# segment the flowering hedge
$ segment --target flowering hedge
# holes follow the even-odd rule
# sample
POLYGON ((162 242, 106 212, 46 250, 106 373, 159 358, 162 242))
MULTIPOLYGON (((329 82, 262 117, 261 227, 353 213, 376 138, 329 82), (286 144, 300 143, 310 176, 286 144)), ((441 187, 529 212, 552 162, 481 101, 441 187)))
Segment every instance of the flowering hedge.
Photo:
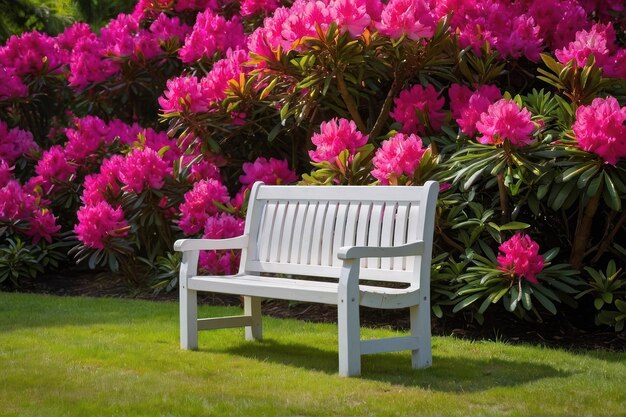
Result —
MULTIPOLYGON (((140 0, 131 15, 121 14, 96 33, 87 24, 77 23, 55 38, 35 31, 10 38, 0 51, 0 281, 37 274, 75 261, 121 274, 138 284, 170 289, 176 285, 177 256, 171 252, 174 239, 185 236, 229 238, 242 232, 247 193, 252 183, 334 185, 350 184, 417 185, 432 178, 441 182, 433 268, 433 311, 437 315, 465 310, 480 321, 491 305, 499 305, 520 317, 537 320, 567 304, 566 312, 581 304, 595 304, 597 323, 623 328, 626 316, 626 262, 624 201, 626 197, 626 9, 620 0, 477 0, 469 1, 389 0, 299 0, 280 3, 276 0, 140 0)), ((200 268, 211 273, 234 273, 238 258, 236 251, 203 253, 200 268)))

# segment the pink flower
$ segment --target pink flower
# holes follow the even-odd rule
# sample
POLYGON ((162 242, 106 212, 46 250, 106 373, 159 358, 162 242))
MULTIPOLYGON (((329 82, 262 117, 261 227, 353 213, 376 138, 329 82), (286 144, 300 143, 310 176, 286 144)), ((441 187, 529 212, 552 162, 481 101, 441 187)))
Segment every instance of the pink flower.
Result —
POLYGON ((259 156, 253 163, 244 163, 243 166, 244 175, 239 177, 239 181, 245 186, 250 185, 257 181, 261 181, 267 184, 279 185, 295 182, 298 178, 294 171, 289 168, 287 160, 280 160, 272 158, 268 159, 259 156))
POLYGON ((66 129, 66 133, 68 140, 65 146, 65 153, 68 158, 80 164, 84 163, 96 153, 104 143, 111 143, 114 137, 106 123, 101 119, 95 116, 87 116, 83 118, 74 120, 75 128, 70 128, 66 129))
POLYGON ((70 52, 72 51, 80 40, 87 37, 92 37, 93 33, 90 27, 87 23, 77 22, 64 30, 64 32, 57 36, 56 39, 59 47, 63 50, 70 52))
POLYGON ((10 99, 21 97, 26 97, 28 94, 28 88, 17 74, 15 68, 5 66, 0 63, 0 79, 3 81, 0 84, 0 101, 10 99))
POLYGON ((229 199, 228 191, 222 183, 214 179, 207 179, 195 183, 192 190, 188 191, 184 196, 184 201, 179 208, 181 215, 179 226, 185 235, 189 236, 198 233, 204 226, 209 216, 216 214, 219 211, 213 202, 226 203, 229 199))
POLYGON ((546 45, 552 49, 559 49, 567 46, 570 41, 575 38, 575 33, 579 30, 588 29, 590 25, 585 9, 579 4, 577 0, 543 0, 541 1, 533 1, 528 10, 528 14, 532 16, 539 28, 539 37, 543 38, 546 45))
POLYGON ((38 145, 35 142, 33 136, 30 132, 22 130, 18 128, 8 129, 7 124, 0 120, 0 160, 4 160, 9 164, 13 164, 17 159, 39 149, 38 145))
POLYGON ((112 20, 102 29, 100 38, 103 43, 106 55, 120 57, 130 57, 134 60, 150 59, 160 54, 161 50, 158 42, 158 38, 147 30, 140 28, 139 21, 131 15, 125 14, 119 14, 116 18, 112 20))
POLYGON ((213 56, 216 52, 226 52, 229 48, 234 49, 245 47, 246 39, 240 19, 236 16, 229 21, 220 15, 215 14, 210 10, 206 10, 205 12, 198 14, 196 22, 191 33, 186 37, 184 45, 179 51, 179 55, 182 61, 186 63, 192 63, 203 60, 212 60, 213 56))
POLYGON ((177 0, 174 9, 176 12, 193 11, 200 11, 208 9, 216 11, 220 8, 216 0, 177 0))
POLYGON ((104 249, 110 237, 122 237, 128 235, 128 224, 124 219, 124 214, 120 206, 116 210, 105 201, 92 205, 84 206, 79 209, 77 213, 78 223, 74 228, 75 233, 80 241, 87 246, 97 249, 104 249))
POLYGON ((626 107, 620 107, 618 101, 613 97, 609 97, 605 99, 599 98, 594 99, 590 106, 580 106, 576 112, 576 121, 572 127, 579 147, 588 152, 592 152, 598 155, 605 160, 608 164, 615 165, 620 158, 626 157, 626 107))
POLYGON ((377 151, 372 161, 374 168, 371 173, 376 178, 384 185, 389 185, 391 176, 398 178, 403 175, 411 178, 420 164, 422 157, 426 150, 423 146, 421 139, 416 134, 406 135, 399 133, 381 143, 383 144, 377 151))
POLYGON ((141 133, 141 141, 140 142, 143 147, 150 148, 158 153, 162 152, 162 159, 170 164, 176 159, 180 157, 181 151, 176 145, 176 141, 168 136, 166 132, 157 132, 150 128, 146 128, 141 133))
POLYGON ((276 0, 243 0, 240 7, 241 15, 245 17, 250 16, 256 14, 260 14, 271 15, 279 6, 279 2, 276 0))
POLYGON ((536 275, 542 271, 544 266, 544 260, 542 256, 538 254, 539 250, 539 245, 528 236, 521 233, 518 233, 511 238, 500 245, 499 250, 502 253, 498 255, 497 260, 499 265, 498 269, 508 274, 516 276, 520 279, 524 278, 529 282, 533 284, 539 284, 536 275))
POLYGON ((204 95, 204 99, 210 102, 221 101, 226 97, 226 90, 228 86, 228 81, 232 79, 238 79, 240 74, 249 72, 242 66, 248 59, 248 53, 240 49, 233 50, 227 49, 225 58, 217 61, 209 73, 200 81, 201 89, 204 95))
POLYGON ((172 78, 166 82, 167 89, 164 93, 164 97, 159 97, 158 101, 164 113, 177 112, 183 112, 188 111, 192 113, 200 113, 205 112, 209 109, 211 99, 206 87, 199 83, 197 77, 181 76, 182 77, 172 78))
POLYGON ((421 38, 430 38, 434 33, 436 23, 433 17, 430 13, 430 6, 427 0, 391 0, 385 7, 381 15, 381 21, 377 26, 380 32, 392 38, 397 39, 404 35, 413 40, 417 40, 421 38))
POLYGON ((170 18, 165 13, 161 13, 155 21, 150 26, 150 30, 159 41, 166 41, 172 39, 177 39, 179 44, 183 43, 187 35, 191 32, 192 28, 189 26, 181 22, 179 18, 175 16, 170 18))
POLYGON ((574 59, 576 63, 579 67, 584 67, 589 56, 593 54, 597 66, 602 68, 610 61, 610 55, 614 52, 616 35, 612 25, 595 24, 589 31, 583 30, 576 33, 576 40, 569 43, 568 47, 555 51, 556 57, 561 63, 565 64, 574 59))
POLYGON ((204 226, 204 231, 203 238, 208 239, 224 239, 239 236, 243 234, 245 221, 241 218, 236 217, 230 214, 225 213, 221 213, 208 217, 204 226))
POLYGON ((69 85, 79 90, 87 87, 92 84, 101 82, 121 71, 120 65, 114 61, 105 57, 106 52, 104 43, 94 33, 90 36, 79 39, 72 50, 70 61, 69 85))
POLYGON ((48 243, 52 243, 52 238, 62 227, 56 223, 57 218, 47 209, 35 210, 34 215, 30 218, 29 223, 30 228, 23 232, 27 235, 32 237, 33 244, 37 244, 42 239, 46 240, 48 243))
POLYGON ((61 146, 55 145, 48 150, 43 152, 41 159, 38 162, 35 171, 42 179, 40 184, 43 188, 45 193, 51 193, 54 184, 70 180, 71 176, 75 174, 77 165, 68 163, 67 157, 61 146))
POLYGON ((125 185, 125 189, 132 191, 138 194, 142 192, 146 186, 154 190, 158 190, 164 185, 166 177, 172 174, 172 167, 154 150, 149 147, 144 149, 134 149, 131 154, 127 155, 119 173, 119 179, 125 185))
POLYGON ((84 189, 81 199, 85 205, 94 205, 100 202, 105 201, 107 196, 117 197, 122 190, 118 182, 120 175, 120 171, 124 165, 125 159, 120 155, 114 155, 109 159, 105 159, 102 163, 99 173, 86 176, 83 185, 84 189))
POLYGON ((203 160, 191 166, 191 172, 188 177, 188 181, 193 182, 197 182, 204 179, 213 179, 221 181, 221 175, 218 167, 213 163, 209 161, 203 160))
POLYGON ((199 258, 199 268, 202 273, 212 275, 234 275, 238 270, 240 259, 240 251, 201 251, 199 258))
POLYGON ((349 32, 353 37, 360 36, 363 32, 371 23, 371 18, 367 13, 367 0, 332 0, 329 5, 331 17, 338 25, 342 32, 349 32))
POLYGON ((418 113, 424 117, 430 125, 433 131, 437 131, 441 128, 445 114, 442 110, 445 101, 431 84, 425 88, 418 84, 411 88, 402 91, 394 101, 395 108, 390 114, 396 121, 402 124, 402 132, 410 134, 414 133, 423 134, 427 134, 426 129, 418 115, 418 113))
POLYGON ((480 121, 476 125, 477 129, 483 136, 477 139, 479 142, 485 144, 500 144, 507 138, 514 146, 527 146, 533 141, 531 134, 535 128, 534 124, 531 120, 531 113, 525 108, 521 109, 513 100, 502 99, 490 105, 485 113, 482 113, 480 121))
POLYGON ((129 125, 122 121, 118 119, 114 119, 109 121, 107 125, 108 129, 107 140, 111 142, 117 137, 121 143, 125 144, 130 145, 137 141, 138 141, 138 135, 145 130, 139 124, 135 123, 129 125))
POLYGON ((1 159, 0 160, 0 188, 4 187, 9 181, 9 180, 13 178, 13 176, 11 172, 13 169, 13 167, 8 165, 8 164, 5 160, 1 159))
POLYGON ((343 150, 348 149, 350 154, 354 155, 357 149, 363 146, 367 143, 368 137, 357 130, 356 125, 353 121, 349 121, 345 119, 339 119, 335 118, 327 122, 322 122, 320 126, 320 132, 313 135, 311 140, 316 146, 315 151, 309 151, 310 158, 315 162, 329 161, 334 162, 337 157, 343 150))
POLYGON ((0 47, 0 66, 14 67, 17 74, 21 76, 43 72, 59 73, 62 69, 62 65, 65 64, 63 56, 57 43, 54 38, 36 31, 26 32, 19 36, 11 36, 4 47, 0 47))
POLYGON ((452 84, 449 90, 450 105, 452 116, 457 122, 462 131, 469 136, 473 136, 477 131, 476 124, 480 119, 480 115, 488 110, 490 105, 502 97, 500 90, 495 86, 482 85, 474 92, 467 87, 459 84, 452 84))
POLYGON ((4 186, 0 188, 0 221, 12 221, 29 219, 35 209, 35 198, 32 194, 25 192, 18 181, 11 179, 4 186))

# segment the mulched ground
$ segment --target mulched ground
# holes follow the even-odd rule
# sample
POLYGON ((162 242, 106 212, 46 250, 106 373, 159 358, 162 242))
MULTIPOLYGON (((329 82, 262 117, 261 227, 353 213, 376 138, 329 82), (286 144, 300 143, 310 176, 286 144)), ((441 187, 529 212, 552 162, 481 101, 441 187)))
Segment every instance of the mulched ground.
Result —
MULTIPOLYGON (((593 317, 592 312, 581 312, 575 323, 567 320, 576 318, 576 312, 569 312, 566 318, 562 316, 548 317, 544 323, 532 323, 522 322, 513 318, 509 312, 492 310, 482 326, 458 314, 453 317, 433 318, 433 334, 451 336, 474 340, 497 340, 515 344, 526 343, 577 350, 600 350, 626 352, 626 332, 616 333, 609 328, 597 328, 589 318, 593 317)), ((67 296, 85 296, 119 298, 131 298, 161 301, 177 301, 178 297, 177 291, 155 294, 149 291, 140 291, 108 275, 79 271, 73 271, 64 275, 55 274, 33 280, 25 280, 18 290, 22 292, 51 294, 67 296)), ((266 300, 263 304, 263 313, 270 316, 282 318, 293 318, 316 322, 336 322, 337 316, 336 307, 332 306, 276 300, 266 300)), ((379 327, 386 327, 403 330, 409 328, 408 310, 384 310, 361 308, 361 319, 364 326, 379 327)), ((216 305, 241 305, 240 297, 218 294, 209 294, 199 298, 201 303, 216 305)), ((16 291, 5 285, 0 290, 7 291, 16 291)))

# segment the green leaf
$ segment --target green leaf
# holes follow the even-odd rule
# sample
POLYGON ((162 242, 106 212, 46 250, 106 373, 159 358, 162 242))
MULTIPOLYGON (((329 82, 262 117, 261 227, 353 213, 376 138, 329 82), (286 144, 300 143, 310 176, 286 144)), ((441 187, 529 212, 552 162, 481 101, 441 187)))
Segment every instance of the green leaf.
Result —
POLYGON ((604 177, 606 186, 604 189, 603 196, 605 201, 610 208, 618 212, 621 208, 621 201, 614 184, 611 178, 611 176, 605 173, 604 177))
POLYGON ((516 230, 525 229, 531 226, 529 224, 521 222, 513 221, 499 227, 500 230, 516 230))
POLYGON ((480 298, 483 294, 481 293, 477 293, 469 296, 464 299, 458 303, 457 303, 453 309, 453 313, 455 313, 465 308, 473 303, 480 298))
POLYGON ((535 298, 539 301, 544 308, 553 314, 553 315, 557 313, 557 310, 555 305, 549 299, 539 292, 535 291, 533 294, 535 298))

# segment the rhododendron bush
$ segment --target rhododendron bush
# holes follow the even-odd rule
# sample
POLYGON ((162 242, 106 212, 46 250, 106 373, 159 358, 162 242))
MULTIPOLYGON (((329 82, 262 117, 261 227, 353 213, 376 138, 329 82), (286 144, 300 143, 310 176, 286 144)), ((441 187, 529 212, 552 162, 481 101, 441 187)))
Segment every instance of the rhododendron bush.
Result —
MULTIPOLYGON (((503 308, 522 318, 541 320, 546 314, 572 311, 583 303, 593 303, 598 311, 597 322, 620 327, 619 312, 626 298, 626 281, 626 209, 626 8, 621 1, 571 0, 355 0, 256 0, 166 1, 140 0, 131 14, 121 14, 98 31, 78 22, 56 37, 34 32, 12 37, 0 50, 0 281, 9 278, 19 285, 18 269, 32 276, 57 267, 68 268, 75 263, 120 274, 136 284, 170 289, 176 286, 177 255, 171 250, 174 240, 181 237, 228 238, 242 234, 249 188, 256 180, 271 184, 413 186, 437 179, 441 188, 436 224, 432 293, 433 312, 438 316, 468 310, 479 322, 487 312, 503 308)), ((231 274, 238 270, 238 251, 215 251, 201 254, 200 269, 208 273, 231 274)))

